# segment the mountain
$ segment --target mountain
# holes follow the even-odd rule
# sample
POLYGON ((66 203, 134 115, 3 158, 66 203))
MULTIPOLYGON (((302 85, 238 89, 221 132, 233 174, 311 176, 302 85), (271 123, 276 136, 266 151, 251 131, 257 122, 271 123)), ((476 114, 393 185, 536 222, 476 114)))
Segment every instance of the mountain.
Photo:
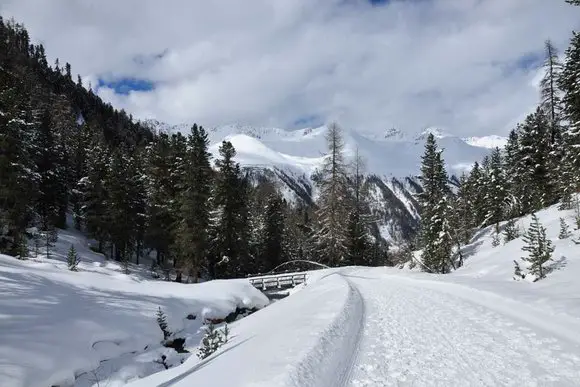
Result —
POLYGON ((494 135, 478 137, 472 137, 464 138, 464 141, 468 144, 473 146, 487 148, 492 149, 497 147, 502 148, 507 144, 507 138, 502 136, 494 135))
MULTIPOLYGON (((476 142, 470 144, 466 140, 435 128, 430 128, 410 135, 392 128, 381 134, 344 130, 345 152, 346 159, 352 159, 357 149, 365 161, 368 186, 372 210, 379 220, 378 225, 381 234, 388 242, 397 243, 412 238, 418 230, 418 204, 414 196, 422 190, 418 178, 425 139, 429 133, 433 133, 443 151, 452 182, 463 172, 469 169, 473 162, 480 160, 490 152, 487 146, 478 146, 476 142)), ((222 140, 229 140, 237 151, 236 159, 256 181, 264 178, 276 182, 285 199, 293 202, 300 201, 312 205, 316 198, 316 190, 312 180, 326 153, 325 126, 292 130, 278 128, 237 125, 226 125, 209 129, 210 151, 216 156, 222 140)), ((156 121, 146 121, 145 125, 155 131, 176 132, 188 132, 189 125, 172 126, 156 121)))

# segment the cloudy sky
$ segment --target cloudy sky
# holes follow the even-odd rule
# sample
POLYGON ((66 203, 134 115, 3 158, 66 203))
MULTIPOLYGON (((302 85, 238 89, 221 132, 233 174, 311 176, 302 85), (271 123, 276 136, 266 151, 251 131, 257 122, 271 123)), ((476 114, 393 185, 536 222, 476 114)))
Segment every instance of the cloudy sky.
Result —
POLYGON ((51 61, 57 57, 72 64, 74 73, 80 73, 104 99, 140 118, 154 118, 171 123, 196 122, 209 126, 232 123, 289 128, 312 126, 335 120, 347 127, 368 131, 380 131, 394 127, 412 133, 433 125, 460 135, 504 134, 537 104, 538 69, 542 62, 544 40, 550 38, 561 51, 565 49, 573 29, 580 29, 580 7, 569 6, 562 0, 0 0, 0 14, 24 23, 35 40, 44 43, 51 61))

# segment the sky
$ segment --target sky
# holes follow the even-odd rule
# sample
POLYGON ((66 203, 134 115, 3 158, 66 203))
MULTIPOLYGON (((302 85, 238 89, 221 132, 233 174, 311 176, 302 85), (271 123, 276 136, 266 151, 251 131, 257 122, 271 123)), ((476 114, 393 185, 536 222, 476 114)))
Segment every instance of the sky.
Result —
POLYGON ((234 123, 285 128, 316 126, 332 120, 349 129, 379 133, 393 127, 412 134, 432 126, 462 136, 504 135, 534 109, 538 101, 537 87, 545 40, 550 39, 563 53, 574 29, 580 29, 580 9, 567 4, 562 0, 161 0, 0 0, 0 14, 24 23, 34 40, 44 44, 51 61, 71 62, 73 74, 79 73, 103 99, 141 119, 152 118, 172 124, 196 122, 209 127, 234 123))

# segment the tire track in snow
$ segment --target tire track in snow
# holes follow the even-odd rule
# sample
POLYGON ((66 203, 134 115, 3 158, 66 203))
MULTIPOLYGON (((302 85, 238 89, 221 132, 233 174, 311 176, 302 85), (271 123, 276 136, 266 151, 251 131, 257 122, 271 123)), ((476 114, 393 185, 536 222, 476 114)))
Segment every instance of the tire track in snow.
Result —
POLYGON ((407 385, 444 386, 498 386, 573 386, 580 380, 580 363, 574 351, 568 352, 564 350, 565 343, 549 336, 537 335, 527 326, 487 308, 474 305, 457 297, 393 280, 368 278, 364 281, 355 280, 367 304, 367 324, 352 386, 403 386, 407 385))

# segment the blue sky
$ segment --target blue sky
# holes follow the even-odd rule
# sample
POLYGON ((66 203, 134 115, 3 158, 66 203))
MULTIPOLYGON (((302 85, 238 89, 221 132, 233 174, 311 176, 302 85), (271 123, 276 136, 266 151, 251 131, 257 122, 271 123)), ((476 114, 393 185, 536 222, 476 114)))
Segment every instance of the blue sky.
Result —
POLYGON ((559 0, 412 0, 403 1, 347 0, 253 0, 247 3, 236 0, 203 1, 199 0, 53 0, 46 2, 31 0, 0 0, 3 16, 13 17, 26 25, 34 39, 43 41, 51 60, 59 58, 72 64, 74 72, 82 75, 87 86, 90 82, 102 98, 140 118, 153 118, 170 123, 197 122, 207 127, 231 123, 288 128, 317 125, 334 119, 343 126, 369 132, 380 132, 394 127, 406 132, 417 132, 433 126, 461 135, 505 134, 537 105, 539 72, 544 41, 549 38, 562 51, 566 48, 573 29, 580 29, 580 9, 559 0))

